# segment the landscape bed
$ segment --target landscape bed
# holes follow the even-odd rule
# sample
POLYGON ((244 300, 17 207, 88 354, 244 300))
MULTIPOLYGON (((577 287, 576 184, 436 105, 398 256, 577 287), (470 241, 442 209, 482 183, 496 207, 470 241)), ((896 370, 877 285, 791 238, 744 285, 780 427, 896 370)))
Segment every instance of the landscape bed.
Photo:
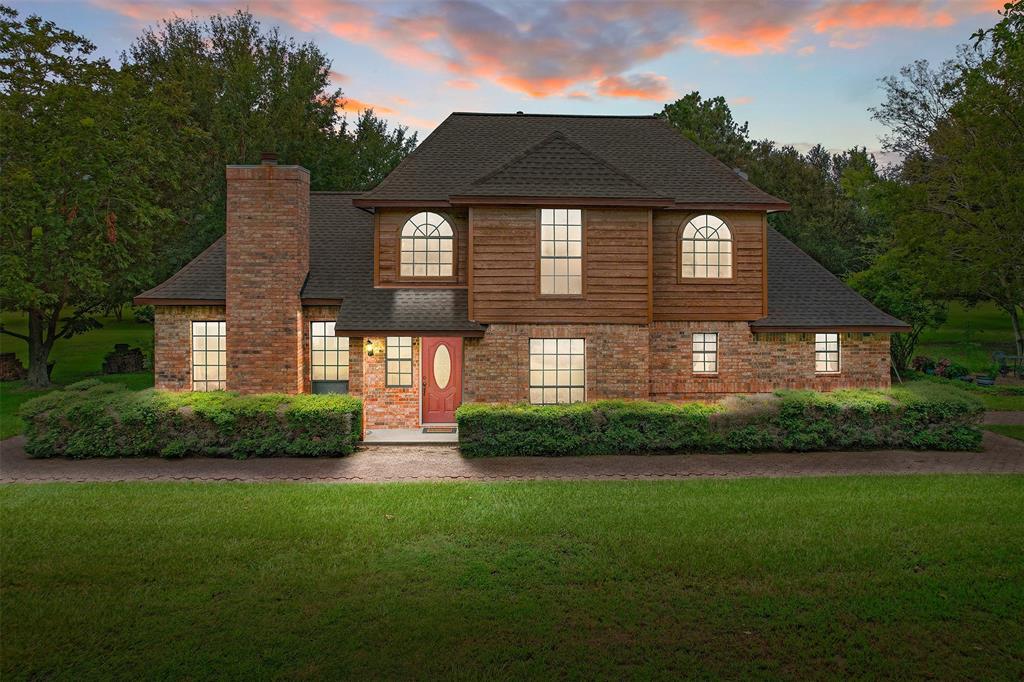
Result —
POLYGON ((663 482, 546 482, 346 485, 242 484, 16 484, 0 486, 0 581, 4 612, 2 679, 494 679, 697 678, 714 679, 1021 679, 1024 670, 1024 516, 1024 477, 956 475, 663 482))
POLYGON ((243 396, 229 392, 172 392, 152 390, 131 391, 122 386, 89 379, 29 401, 22 406, 21 415, 25 421, 26 451, 34 457, 69 456, 74 458, 148 456, 179 457, 187 455, 230 456, 238 458, 272 456, 336 456, 350 454, 361 439, 362 401, 346 395, 274 394, 243 396))
POLYGON ((980 450, 983 405, 972 396, 931 383, 919 383, 912 388, 902 387, 889 390, 846 390, 823 394, 809 391, 781 391, 772 396, 739 396, 717 404, 697 403, 676 404, 615 400, 551 406, 466 404, 457 411, 460 447, 464 456, 555 456, 713 452, 802 451, 899 448, 946 450, 980 450))

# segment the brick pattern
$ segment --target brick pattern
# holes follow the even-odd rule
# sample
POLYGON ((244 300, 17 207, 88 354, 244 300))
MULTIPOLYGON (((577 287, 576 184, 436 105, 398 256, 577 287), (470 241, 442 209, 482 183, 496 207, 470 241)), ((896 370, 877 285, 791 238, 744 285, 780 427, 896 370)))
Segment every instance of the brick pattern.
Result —
POLYGON ((484 337, 464 339, 464 402, 514 402, 527 400, 529 384, 529 338, 584 338, 586 350, 586 395, 588 400, 611 398, 646 398, 648 394, 648 327, 640 325, 535 325, 491 324, 484 337))
POLYGON ((227 257, 226 284, 228 389, 247 393, 276 392, 295 393, 304 389, 305 361, 302 326, 304 321, 299 294, 308 271, 309 257, 309 172, 300 167, 264 164, 257 166, 228 166, 227 171, 227 257))
POLYGON ((168 390, 191 390, 191 321, 225 320, 225 306, 156 306, 154 324, 154 376, 156 388, 168 390))
POLYGON ((386 337, 372 339, 381 350, 370 357, 361 348, 362 380, 361 396, 364 401, 364 429, 383 428, 415 428, 421 424, 420 403, 420 384, 421 380, 420 363, 421 340, 413 336, 412 357, 413 361, 412 378, 412 385, 407 387, 390 387, 386 385, 385 377, 386 337))

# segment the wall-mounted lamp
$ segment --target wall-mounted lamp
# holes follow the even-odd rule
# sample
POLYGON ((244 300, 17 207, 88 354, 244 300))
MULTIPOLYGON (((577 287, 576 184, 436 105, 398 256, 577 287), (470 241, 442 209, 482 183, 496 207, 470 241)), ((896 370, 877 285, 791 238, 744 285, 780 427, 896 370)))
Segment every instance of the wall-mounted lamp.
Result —
POLYGON ((367 355, 371 357, 383 350, 383 345, 379 339, 366 338, 365 343, 365 350, 367 355))

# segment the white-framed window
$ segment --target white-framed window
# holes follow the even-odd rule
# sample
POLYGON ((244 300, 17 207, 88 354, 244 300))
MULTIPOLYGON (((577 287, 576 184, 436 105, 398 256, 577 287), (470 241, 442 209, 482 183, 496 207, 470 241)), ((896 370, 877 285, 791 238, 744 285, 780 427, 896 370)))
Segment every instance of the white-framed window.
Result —
POLYGON ((386 385, 392 387, 407 387, 412 385, 412 337, 389 337, 386 340, 385 363, 386 385))
POLYGON ((310 326, 311 370, 310 374, 312 382, 347 382, 349 378, 349 338, 335 336, 335 321, 311 321, 310 326))
POLYGON ((542 295, 582 295, 582 209, 541 209, 540 266, 540 290, 542 295))
POLYGON ((452 227, 444 217, 432 212, 422 212, 416 214, 406 222, 401 231, 400 270, 401 277, 449 277, 453 275, 454 265, 454 235, 452 227))
POLYGON ((733 275, 733 243, 730 229, 721 219, 713 215, 705 214, 691 219, 682 230, 680 245, 680 277, 686 279, 730 279, 733 275))
POLYGON ((836 373, 840 372, 840 335, 837 333, 817 333, 815 336, 815 371, 818 373, 836 373))
POLYGON ((226 323, 222 321, 192 321, 191 326, 192 372, 192 391, 205 391, 224 390, 226 386, 226 323))
POLYGON ((694 333, 692 339, 692 364, 694 373, 707 374, 717 373, 718 369, 717 359, 718 353, 718 333, 694 333))
POLYGON ((530 402, 534 404, 549 404, 579 402, 585 400, 585 343, 583 338, 568 339, 538 338, 529 340, 530 371, 530 402))

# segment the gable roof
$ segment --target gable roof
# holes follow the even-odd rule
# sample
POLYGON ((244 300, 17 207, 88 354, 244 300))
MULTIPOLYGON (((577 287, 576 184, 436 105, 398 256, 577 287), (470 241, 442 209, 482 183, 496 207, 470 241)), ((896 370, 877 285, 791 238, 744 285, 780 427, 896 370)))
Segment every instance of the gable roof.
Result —
MULTIPOLYGON (((407 205, 418 202, 422 205, 447 205, 453 197, 473 197, 475 183, 487 172, 519 166, 502 178, 526 197, 553 197, 552 177, 532 167, 556 149, 552 137, 561 134, 560 150, 571 155, 580 170, 594 173, 592 183, 585 178, 556 178, 560 182, 577 182, 562 189, 572 189, 578 197, 627 199, 631 196, 612 197, 612 189, 635 193, 629 179, 653 193, 643 198, 662 197, 660 204, 709 209, 736 206, 773 210, 788 209, 788 203, 761 190, 680 134, 662 119, 654 116, 594 116, 503 114, 456 112, 450 115, 410 154, 381 183, 356 201, 359 206, 407 205), (612 183, 609 171, 618 178, 612 183), (607 170, 596 172, 597 165, 607 170)), ((512 187, 501 185, 502 191, 510 191, 512 187)))
POLYGON ((495 197, 518 196, 571 197, 658 198, 666 198, 566 137, 560 130, 556 130, 542 140, 493 171, 473 181, 461 194, 465 196, 484 196, 495 197))
POLYGON ((799 331, 817 329, 834 329, 853 328, 891 332, 910 331, 908 325, 879 309, 836 277, 827 269, 774 229, 768 228, 768 315, 749 324, 754 331, 799 331))
MULTIPOLYGON (((350 332, 415 332, 443 331, 479 336, 485 327, 468 319, 467 289, 423 289, 373 288, 373 229, 371 216, 352 204, 359 193, 312 192, 310 196, 310 271, 300 294, 305 304, 342 302, 335 329, 350 332)), ((904 323, 876 308, 775 230, 768 229, 768 316, 750 323, 751 330, 763 332, 855 329, 891 332, 908 330, 904 323)), ((136 304, 224 304, 226 269, 225 241, 223 236, 168 280, 135 298, 136 304)))

